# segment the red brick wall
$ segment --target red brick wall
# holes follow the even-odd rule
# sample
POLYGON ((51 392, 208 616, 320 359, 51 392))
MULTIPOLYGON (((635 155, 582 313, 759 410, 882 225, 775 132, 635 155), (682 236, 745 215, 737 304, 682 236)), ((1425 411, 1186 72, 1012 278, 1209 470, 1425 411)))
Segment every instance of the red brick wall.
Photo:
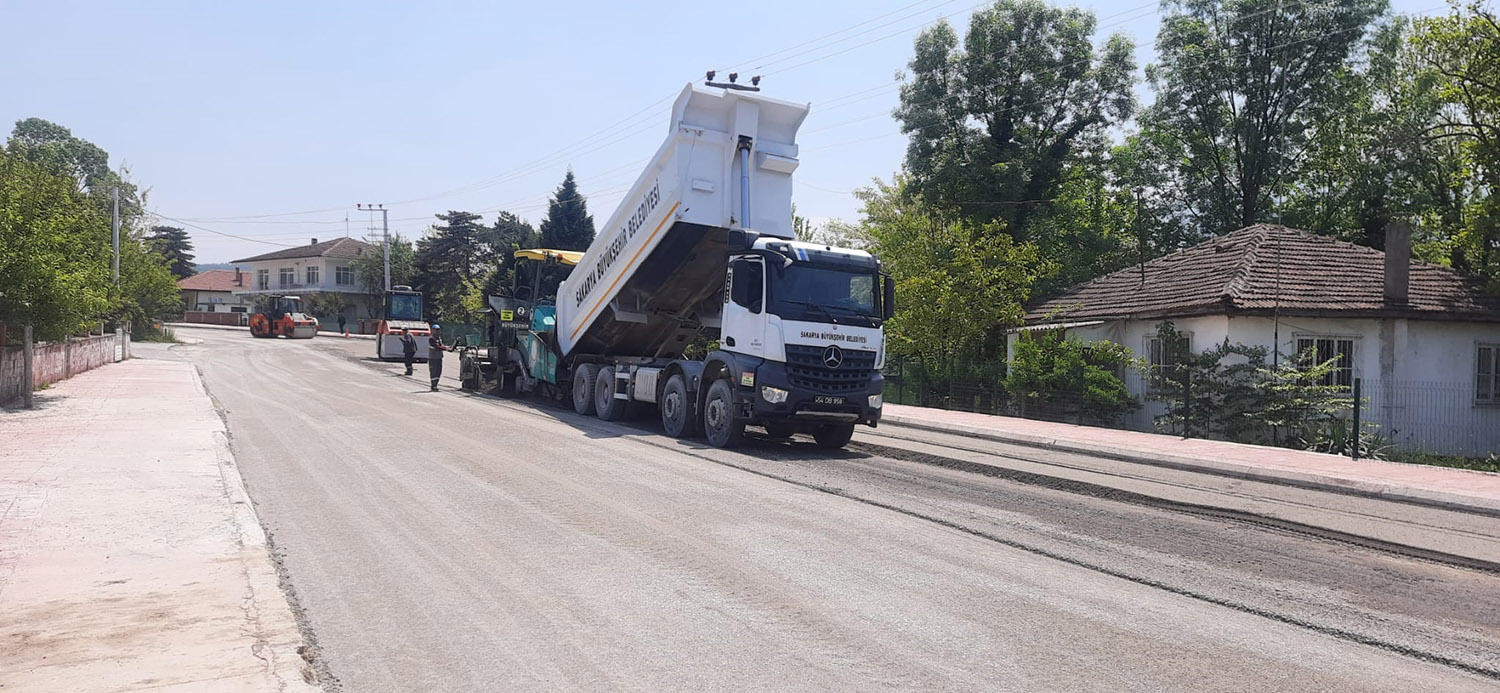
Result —
MULTIPOLYGON (((114 361, 116 344, 114 335, 105 335, 37 345, 34 350, 33 371, 33 387, 54 383, 114 361)), ((23 368, 21 347, 2 347, 0 351, 0 405, 19 398, 22 393, 22 374, 23 368)))

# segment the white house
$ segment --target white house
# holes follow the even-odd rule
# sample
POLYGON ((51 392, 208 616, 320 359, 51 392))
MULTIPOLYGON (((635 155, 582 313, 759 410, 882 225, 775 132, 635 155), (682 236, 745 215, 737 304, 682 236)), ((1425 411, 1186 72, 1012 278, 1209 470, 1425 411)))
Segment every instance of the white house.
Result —
MULTIPOLYGON (((1010 344, 1036 330, 1056 330, 1085 341, 1108 340, 1126 346, 1154 366, 1164 365, 1156 326, 1166 319, 1187 335, 1195 353, 1222 342, 1266 346, 1279 360, 1314 348, 1320 360, 1339 359, 1327 383, 1351 387, 1358 378, 1366 404, 1361 414, 1401 448, 1445 454, 1479 456, 1500 451, 1500 300, 1450 268, 1411 261, 1409 230, 1403 225, 1389 232, 1385 252, 1277 225, 1256 225, 1075 287, 1028 307, 1027 326, 1009 334, 1010 344)), ((1147 431, 1166 405, 1151 401, 1126 424, 1147 431)), ((1126 386, 1144 398, 1149 384, 1139 373, 1125 373, 1126 386)))
MULTIPOLYGON (((343 237, 321 242, 314 238, 309 245, 285 249, 233 261, 249 279, 246 286, 235 292, 248 298, 261 294, 290 294, 305 295, 317 292, 330 292, 348 294, 348 303, 344 310, 344 316, 353 322, 366 315, 374 315, 368 310, 374 306, 377 312, 381 297, 369 294, 359 287, 352 263, 362 252, 380 252, 379 246, 352 238, 343 237)), ((326 328, 338 319, 336 315, 318 315, 326 328)))

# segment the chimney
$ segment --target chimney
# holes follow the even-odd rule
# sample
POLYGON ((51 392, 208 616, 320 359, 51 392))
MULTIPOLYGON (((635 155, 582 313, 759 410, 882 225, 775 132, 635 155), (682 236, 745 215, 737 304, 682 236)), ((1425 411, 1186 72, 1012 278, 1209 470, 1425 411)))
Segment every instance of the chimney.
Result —
POLYGON ((317 238, 312 238, 311 241, 311 245, 315 245, 319 242, 317 238))
POLYGON ((1410 275, 1410 259, 1411 227, 1406 221, 1392 221, 1387 224, 1385 232, 1384 271, 1384 305, 1389 306, 1408 306, 1410 275))
POLYGON ((242 275, 241 269, 236 266, 235 269, 235 282, 234 282, 236 286, 243 286, 242 275))

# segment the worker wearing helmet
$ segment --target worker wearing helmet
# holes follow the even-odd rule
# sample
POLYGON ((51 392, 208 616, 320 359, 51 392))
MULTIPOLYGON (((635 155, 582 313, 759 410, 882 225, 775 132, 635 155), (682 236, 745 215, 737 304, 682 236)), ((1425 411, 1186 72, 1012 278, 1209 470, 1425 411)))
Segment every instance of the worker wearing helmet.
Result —
POLYGON ((442 371, 442 352, 449 349, 441 340, 439 325, 435 324, 431 326, 429 341, 429 354, 428 358, 429 374, 431 381, 431 391, 436 392, 438 388, 438 384, 442 371))
POLYGON ((400 340, 402 347, 405 369, 405 375, 409 376, 413 375, 413 365, 415 356, 417 349, 417 343, 415 337, 411 334, 409 329, 402 328, 400 340))

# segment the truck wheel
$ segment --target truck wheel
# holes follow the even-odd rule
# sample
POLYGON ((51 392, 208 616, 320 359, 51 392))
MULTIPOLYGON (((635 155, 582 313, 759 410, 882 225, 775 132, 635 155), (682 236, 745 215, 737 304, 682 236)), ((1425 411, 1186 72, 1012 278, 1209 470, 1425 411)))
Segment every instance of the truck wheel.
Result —
POLYGON ((819 427, 813 433, 817 446, 824 449, 837 449, 842 448, 851 440, 856 424, 849 424, 836 424, 819 427))
POLYGON ((619 400, 614 397, 616 368, 612 366, 606 366, 599 369, 594 389, 595 411, 599 418, 608 421, 619 421, 628 417, 631 402, 627 400, 619 400))
POLYGON ((595 413, 594 383, 599 368, 593 364, 580 364, 575 370, 572 377, 572 398, 575 412, 581 415, 589 415, 595 413))
POLYGON ((658 405, 664 430, 669 435, 676 438, 689 438, 698 435, 700 420, 693 411, 692 402, 686 388, 684 376, 679 373, 671 376, 667 381, 658 405))
POLYGON ((736 447, 744 438, 745 422, 736 420, 733 414, 733 387, 729 380, 720 379, 715 381, 709 389, 705 403, 703 415, 705 433, 710 445, 720 448, 736 447))
POLYGON ((769 423, 765 425, 765 430, 768 437, 774 439, 786 439, 791 437, 794 433, 794 429, 791 425, 783 423, 769 423))

